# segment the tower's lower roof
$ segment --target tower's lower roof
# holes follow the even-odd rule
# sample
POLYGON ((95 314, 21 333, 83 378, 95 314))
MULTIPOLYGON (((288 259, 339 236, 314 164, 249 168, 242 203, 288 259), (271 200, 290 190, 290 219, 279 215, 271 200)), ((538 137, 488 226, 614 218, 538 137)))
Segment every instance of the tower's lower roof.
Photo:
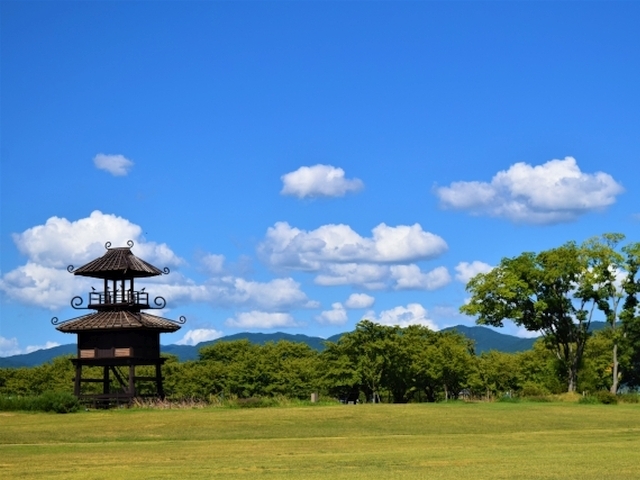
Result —
POLYGON ((108 311, 101 311, 82 316, 65 322, 57 326, 56 329, 65 333, 75 333, 83 331, 96 330, 108 330, 133 329, 156 330, 162 332, 172 332, 176 331, 180 328, 179 324, 171 320, 141 312, 133 312, 125 310, 112 310, 108 311))

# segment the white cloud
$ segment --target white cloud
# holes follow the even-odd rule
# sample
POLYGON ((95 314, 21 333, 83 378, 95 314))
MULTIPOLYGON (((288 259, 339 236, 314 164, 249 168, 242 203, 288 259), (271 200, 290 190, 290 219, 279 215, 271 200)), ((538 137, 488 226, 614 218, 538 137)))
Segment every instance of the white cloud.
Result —
POLYGON ((450 283, 451 279, 450 275, 446 267, 438 267, 424 274, 416 264, 410 265, 395 265, 390 267, 392 277, 396 282, 395 289, 400 290, 412 289, 423 290, 434 290, 442 287, 450 283))
POLYGON ((48 341, 44 344, 46 345, 41 345, 27 346, 25 349, 24 353, 29 353, 40 350, 53 348, 59 346, 60 344, 56 342, 48 341))
POLYGON ((280 193, 284 195, 292 195, 299 198, 310 197, 338 197, 343 196, 350 191, 355 192, 361 190, 364 185, 362 181, 358 179, 346 179, 344 170, 330 165, 323 165, 320 164, 309 167, 304 166, 295 171, 286 174, 281 177, 283 183, 283 187, 280 193))
POLYGON ((205 254, 200 260, 202 264, 205 268, 208 273, 215 275, 222 273, 224 270, 225 256, 217 254, 205 254))
POLYGON ((16 337, 10 339, 0 336, 0 357, 6 357, 15 355, 23 353, 19 347, 18 342, 16 337))
MULTIPOLYGON (((173 305, 184 303, 206 303, 219 307, 252 307, 270 311, 294 308, 318 308, 318 302, 310 301, 306 295, 300 288, 300 284, 291 278, 274 279, 267 282, 259 282, 232 276, 213 278, 206 282, 200 284, 176 274, 170 274, 166 279, 171 283, 153 284, 153 292, 166 298, 173 305)), ((145 282, 139 281, 140 286, 145 282)))
POLYGON ((224 322, 227 326, 235 328, 245 328, 268 329, 284 327, 293 327, 298 326, 293 317, 288 313, 273 313, 258 311, 252 311, 248 312, 237 313, 234 318, 229 318, 224 322))
POLYGON ((108 155, 100 153, 95 156, 93 160, 95 167, 108 172, 115 176, 126 176, 134 164, 133 162, 122 155, 108 155))
POLYGON ((368 308, 372 306, 375 302, 375 298, 369 295, 362 293, 357 294, 351 294, 348 298, 345 303, 345 307, 351 309, 368 308))
POLYGON ((13 234, 13 239, 20 252, 33 262, 46 267, 63 268, 70 264, 77 266, 84 264, 105 253, 104 244, 110 241, 113 247, 126 246, 129 240, 134 241, 133 253, 161 267, 180 265, 183 261, 172 252, 166 244, 157 244, 153 242, 146 242, 141 238, 142 228, 119 216, 103 213, 96 210, 88 217, 73 221, 57 217, 51 217, 45 223, 28 229, 20 234, 13 234))
POLYGON ((349 264, 327 264, 323 273, 318 275, 314 280, 316 284, 324 286, 353 285, 363 286, 368 289, 375 290, 385 288, 387 279, 389 275, 389 267, 381 265, 348 263, 349 264))
POLYGON ((14 337, 9 339, 4 337, 0 336, 0 357, 7 357, 21 354, 25 354, 33 352, 38 350, 47 349, 59 346, 59 344, 55 342, 48 341, 43 345, 36 345, 28 346, 24 349, 20 348, 17 338, 14 337))
POLYGON ((22 303, 53 309, 57 309, 68 304, 71 298, 89 288, 89 279, 72 276, 66 270, 66 266, 72 264, 78 267, 104 254, 106 241, 110 241, 114 247, 127 244, 128 239, 136 243, 133 249, 135 254, 160 267, 180 265, 183 261, 166 245, 147 242, 141 239, 142 228, 121 217, 94 211, 90 216, 73 222, 63 218, 51 217, 44 224, 30 228, 19 234, 13 234, 13 239, 20 252, 27 257, 27 263, 7 273, 0 278, 0 290, 4 291, 9 297, 22 303))
POLYGON ((71 275, 66 270, 47 267, 31 262, 27 263, 5 274, 0 280, 0 289, 6 293, 8 297, 21 303, 55 310, 68 305, 72 298, 82 292, 88 291, 90 283, 88 279, 71 275))
POLYGON ((522 162, 512 165, 508 170, 498 172, 489 183, 476 181, 466 182, 454 182, 449 186, 435 189, 443 207, 468 211, 475 215, 486 215, 506 218, 515 222, 535 224, 548 224, 572 221, 589 212, 600 210, 614 203, 617 195, 621 194, 624 189, 611 175, 601 172, 591 174, 582 172, 573 157, 567 157, 562 160, 555 159, 541 165, 533 166, 522 162))
POLYGON ((332 310, 323 311, 317 318, 320 323, 334 325, 343 325, 347 322, 348 318, 347 313, 344 307, 340 302, 332 303, 332 310))
POLYGON ((186 332, 183 338, 175 343, 178 345, 196 345, 203 342, 214 340, 223 336, 223 332, 212 329, 193 329, 186 332))
POLYGON ((530 331, 526 329, 523 327, 519 327, 514 335, 515 336, 523 338, 536 338, 541 336, 540 332, 536 331, 530 331))
MULTIPOLYGON (((9 297, 22 303, 53 309, 57 309, 67 305, 73 296, 86 293, 94 281, 69 274, 65 268, 69 263, 78 267, 104 254, 104 243, 108 240, 115 246, 125 245, 128 239, 136 241, 133 252, 140 257, 159 267, 178 265, 184 262, 165 244, 158 244, 141 239, 142 228, 123 218, 95 211, 88 217, 72 222, 64 218, 52 217, 43 225, 38 225, 12 237, 18 248, 28 259, 25 264, 7 273, 0 278, 0 290, 5 292, 9 297)), ((149 284, 153 285, 152 295, 164 296, 173 305, 181 302, 201 302, 219 306, 239 306, 269 310, 284 310, 294 307, 318 307, 317 302, 311 302, 301 290, 299 284, 290 278, 275 279, 268 282, 259 282, 229 275, 213 278, 204 283, 199 284, 173 271, 170 275, 142 280, 139 285, 149 284)), ((211 272, 223 267, 224 257, 220 255, 207 255, 204 262, 211 272)))
POLYGON ((466 262, 461 262, 455 267, 456 273, 455 279, 465 284, 469 282, 469 280, 478 274, 483 273, 487 273, 494 268, 490 265, 480 261, 474 261, 470 263, 466 262))
POLYGON ((438 330, 437 325, 428 316, 428 312, 422 305, 415 303, 410 303, 406 307, 400 306, 387 310, 382 311, 377 318, 374 312, 369 312, 363 317, 382 325, 406 327, 410 325, 422 325, 434 330, 438 330))
POLYGON ((383 223, 372 229, 372 237, 365 238, 352 230, 350 226, 342 224, 331 224, 322 226, 311 232, 292 227, 287 222, 278 222, 268 229, 265 240, 259 245, 258 250, 263 259, 272 267, 316 271, 322 268, 323 264, 330 263, 391 263, 421 260, 435 257, 447 251, 447 244, 442 238, 432 233, 423 231, 419 224, 390 227, 383 223))

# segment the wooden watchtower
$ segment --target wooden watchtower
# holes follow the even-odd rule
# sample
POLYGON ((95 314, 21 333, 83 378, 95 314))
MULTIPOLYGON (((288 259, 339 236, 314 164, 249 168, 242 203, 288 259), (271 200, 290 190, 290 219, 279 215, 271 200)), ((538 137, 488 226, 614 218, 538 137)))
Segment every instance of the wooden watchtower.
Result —
POLYGON ((63 322, 54 317, 52 322, 60 332, 77 334, 77 358, 70 359, 75 367, 74 393, 80 399, 102 404, 129 402, 135 397, 141 396, 164 397, 163 382, 161 367, 165 359, 160 357, 160 334, 177 331, 186 320, 183 316, 174 321, 147 313, 142 310, 165 308, 166 302, 164 298, 156 296, 151 306, 146 289, 135 290, 134 279, 157 276, 170 273, 168 269, 161 270, 135 256, 131 251, 134 242, 128 241, 128 247, 111 248, 110 242, 105 245, 107 250, 104 255, 75 270, 71 265, 67 270, 74 274, 103 280, 103 289, 89 292, 88 307, 83 307, 84 299, 78 295, 71 300, 71 306, 76 309, 90 309, 94 312, 63 322), (102 378, 83 378, 83 367, 100 367, 102 378), (101 393, 86 393, 83 388, 84 383, 102 383, 101 393), (136 367, 151 366, 152 375, 136 376, 136 367), (142 384, 146 393, 141 395, 142 384))

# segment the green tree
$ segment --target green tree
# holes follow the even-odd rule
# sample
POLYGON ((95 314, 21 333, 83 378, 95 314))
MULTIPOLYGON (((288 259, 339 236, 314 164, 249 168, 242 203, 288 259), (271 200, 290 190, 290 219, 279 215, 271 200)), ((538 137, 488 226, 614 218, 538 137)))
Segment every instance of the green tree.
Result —
POLYGON ((628 351, 628 362, 623 368, 622 377, 626 384, 631 387, 640 387, 640 302, 638 298, 640 294, 640 242, 636 242, 625 246, 622 250, 625 256, 625 264, 626 276, 622 286, 626 296, 620 316, 623 328, 623 339, 628 351))
POLYGON ((583 244, 587 261, 588 268, 583 277, 583 281, 579 294, 585 298, 591 298, 597 307, 604 315, 610 331, 609 338, 612 346, 611 363, 612 361, 610 389, 611 393, 617 394, 619 379, 619 348, 621 333, 618 324, 619 307, 624 296, 624 281, 620 281, 625 267, 623 255, 615 249, 624 238, 622 234, 609 233, 590 239, 583 244))
POLYGON ((354 370, 356 374, 357 383, 351 388, 357 388, 364 393, 367 401, 379 401, 384 379, 390 366, 390 347, 393 342, 393 338, 397 335, 399 327, 384 326, 367 320, 362 320, 356 326, 355 330, 344 335, 338 340, 337 345, 331 352, 339 353, 338 357, 344 355, 348 362, 345 366, 354 370))
POLYGON ((457 398, 460 391, 468 385, 468 380, 474 368, 473 343, 457 332, 449 331, 447 332, 437 332, 429 339, 428 346, 419 353, 415 361, 416 376, 418 383, 424 390, 427 395, 428 399, 432 401, 439 397, 438 393, 442 391, 444 400, 457 398))
POLYGON ((497 267, 487 273, 477 275, 468 282, 466 289, 472 296, 469 303, 459 309, 465 314, 477 316, 477 323, 501 327, 506 319, 530 331, 540 332, 544 337, 547 345, 556 355, 565 373, 568 391, 575 391, 581 359, 589 334, 589 327, 595 305, 591 297, 576 295, 583 284, 587 265, 585 252, 572 241, 562 246, 536 254, 528 252, 513 258, 504 258, 497 267))
POLYGON ((469 381, 474 392, 484 395, 487 399, 500 396, 508 392, 520 390, 520 372, 519 357, 515 354, 507 353, 493 350, 481 354, 477 357, 476 366, 469 381))

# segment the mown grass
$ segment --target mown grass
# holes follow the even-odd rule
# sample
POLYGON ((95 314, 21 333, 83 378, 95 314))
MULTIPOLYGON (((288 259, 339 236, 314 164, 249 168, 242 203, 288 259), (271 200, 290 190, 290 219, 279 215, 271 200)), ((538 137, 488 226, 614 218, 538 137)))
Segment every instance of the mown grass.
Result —
POLYGON ((539 479, 637 479, 640 475, 640 405, 581 405, 574 403, 494 403, 456 404, 377 405, 348 405, 254 409, 142 410, 95 411, 71 415, 20 413, 0 413, 0 479, 110 479, 291 478, 328 478, 539 479))

